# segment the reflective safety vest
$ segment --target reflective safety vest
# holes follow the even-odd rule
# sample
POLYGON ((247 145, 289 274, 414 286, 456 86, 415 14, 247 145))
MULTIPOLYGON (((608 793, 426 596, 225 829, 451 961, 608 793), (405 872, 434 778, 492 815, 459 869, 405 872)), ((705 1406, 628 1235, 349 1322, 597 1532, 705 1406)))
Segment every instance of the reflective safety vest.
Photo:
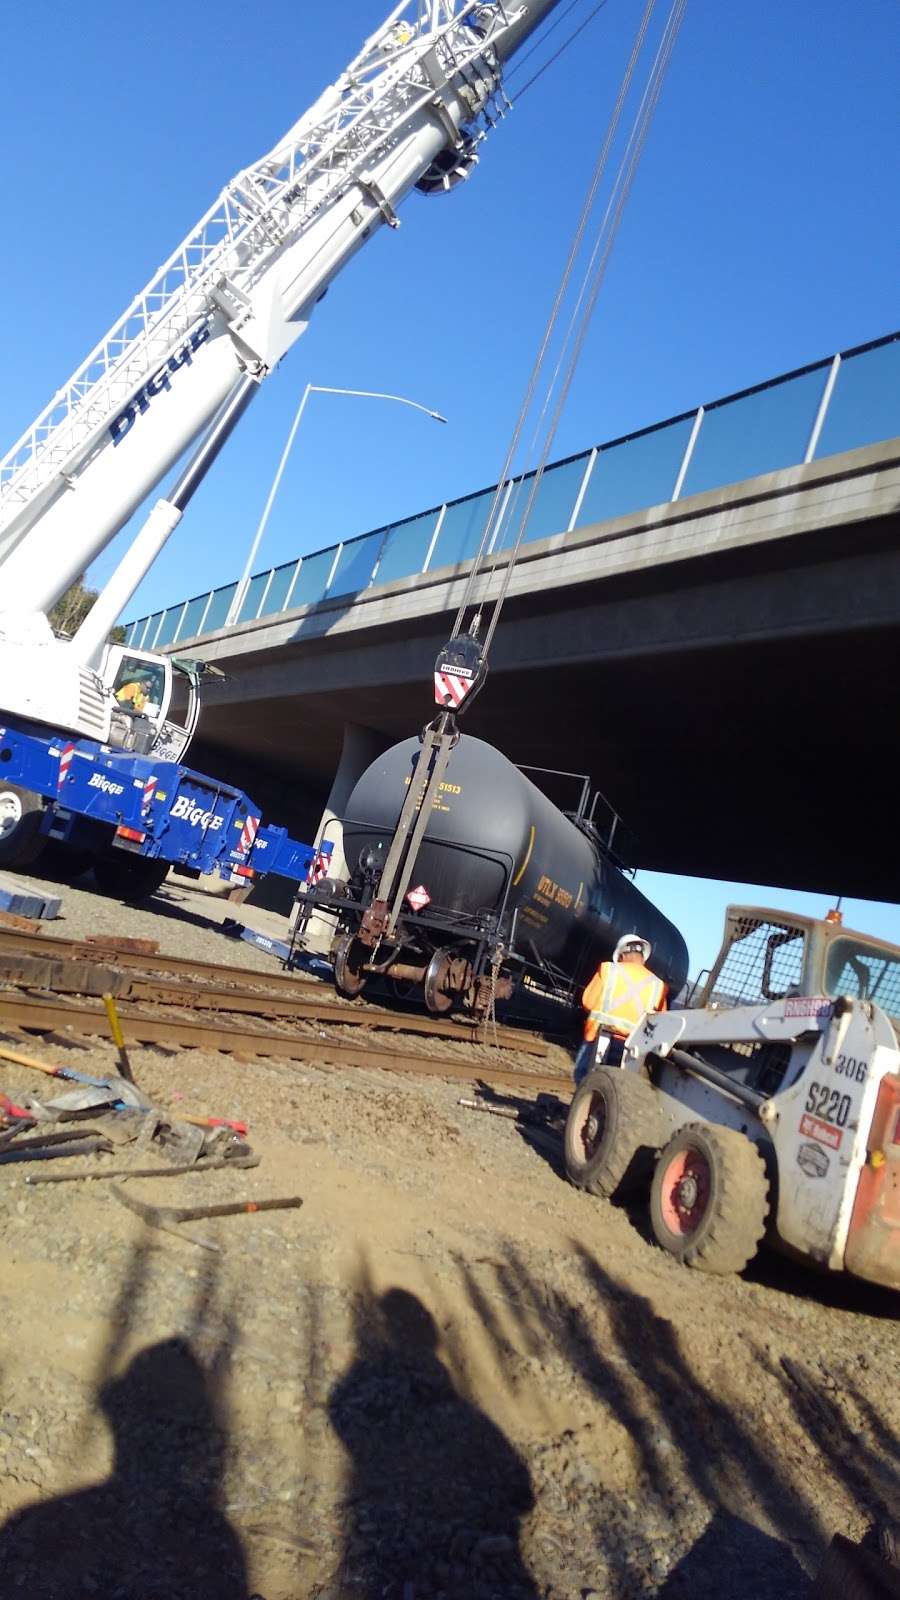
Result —
POLYGON ((582 1002, 588 1013, 585 1021, 584 1038, 589 1042, 595 1040, 601 1027, 621 1038, 626 1038, 646 1013, 666 1009, 666 985, 643 965, 635 962, 603 962, 584 991, 582 1002))
POLYGON ((140 683, 134 681, 128 683, 116 693, 116 700, 122 704, 132 703, 135 712, 142 713, 148 698, 144 689, 140 683))

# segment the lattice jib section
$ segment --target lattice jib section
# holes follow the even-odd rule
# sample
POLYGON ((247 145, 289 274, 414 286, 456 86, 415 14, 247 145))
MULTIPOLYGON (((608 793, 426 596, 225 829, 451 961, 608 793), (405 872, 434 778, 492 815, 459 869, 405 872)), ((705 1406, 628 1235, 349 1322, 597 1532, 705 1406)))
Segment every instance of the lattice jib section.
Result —
POLYGON ((335 87, 336 98, 324 101, 319 121, 303 119, 270 154, 235 177, 195 228, 0 464, 0 522, 8 522, 52 479, 81 461, 104 426, 173 352, 210 306, 209 293, 216 280, 235 271, 245 291, 259 279, 273 250, 289 237, 296 238, 329 201, 365 167, 434 93, 433 61, 449 76, 490 52, 490 41, 521 8, 450 3, 397 7, 388 22, 394 27, 405 11, 416 18, 409 26, 409 40, 401 48, 391 47, 390 27, 383 28, 335 87), (479 18, 478 31, 465 21, 475 11, 479 18))

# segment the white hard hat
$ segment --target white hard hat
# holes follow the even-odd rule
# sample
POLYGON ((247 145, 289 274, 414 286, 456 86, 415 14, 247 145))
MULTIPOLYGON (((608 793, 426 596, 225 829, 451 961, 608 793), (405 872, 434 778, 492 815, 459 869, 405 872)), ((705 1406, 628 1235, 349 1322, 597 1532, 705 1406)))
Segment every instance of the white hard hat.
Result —
POLYGON ((645 964, 649 961, 652 951, 652 944, 639 935, 632 933, 619 939, 613 953, 613 961, 618 961, 623 953, 631 949, 639 949, 642 954, 642 958, 645 964))

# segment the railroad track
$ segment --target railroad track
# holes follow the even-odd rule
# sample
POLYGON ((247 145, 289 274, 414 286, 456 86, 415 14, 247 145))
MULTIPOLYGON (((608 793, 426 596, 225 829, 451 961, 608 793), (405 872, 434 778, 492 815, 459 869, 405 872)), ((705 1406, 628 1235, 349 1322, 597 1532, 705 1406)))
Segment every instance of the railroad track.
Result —
MULTIPOLYGON (((396 1050, 370 1042, 276 1032, 237 1024, 232 1020, 215 1023, 182 1018, 176 1015, 151 1016, 129 1000, 116 1003, 126 1042, 222 1052, 234 1055, 319 1066, 328 1065, 370 1068, 470 1083, 481 1080, 487 1083, 566 1095, 570 1085, 566 1077, 533 1071, 532 1066, 495 1065, 486 1050, 484 1060, 466 1062, 458 1057, 442 1057, 410 1049, 396 1050)), ((82 1037, 108 1037, 108 1021, 102 1003, 6 988, 0 989, 0 1021, 29 1032, 67 1033, 82 1037)))
MULTIPOLYGON (((0 978, 19 988, 47 990, 57 994, 100 995, 108 991, 121 998, 158 1006, 335 1026, 345 1026, 478 1043, 472 1027, 412 1013, 397 1012, 365 1003, 350 1004, 336 1000, 316 980, 299 987, 299 994, 283 987, 267 988, 269 975, 260 973, 261 984, 248 989, 230 984, 236 969, 215 966, 215 982, 183 976, 175 983, 142 973, 141 966, 153 969, 159 958, 128 953, 130 970, 124 970, 118 953, 71 941, 36 939, 32 941, 38 953, 20 953, 0 939, 0 978)), ((545 1042, 534 1034, 498 1025, 490 1028, 489 1044, 546 1059, 548 1051, 545 1042)), ((239 976, 255 976, 241 968, 239 976)))
POLYGON ((244 987, 264 988, 273 991, 296 991, 298 987, 322 990, 321 980, 303 974, 259 971, 255 969, 168 955, 137 953, 53 935, 34 935, 0 928, 0 953, 13 952, 60 960, 73 959, 104 963, 128 970, 157 973, 188 979, 203 978, 244 987))

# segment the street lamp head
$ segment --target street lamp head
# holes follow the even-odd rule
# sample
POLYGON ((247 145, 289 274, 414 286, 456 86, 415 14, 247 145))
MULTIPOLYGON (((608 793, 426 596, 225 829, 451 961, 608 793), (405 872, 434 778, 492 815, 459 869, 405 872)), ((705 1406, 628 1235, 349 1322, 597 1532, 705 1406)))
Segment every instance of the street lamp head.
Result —
POLYGON ((429 415, 435 420, 441 423, 447 423, 447 418, 438 412, 436 411, 429 411, 429 415))

